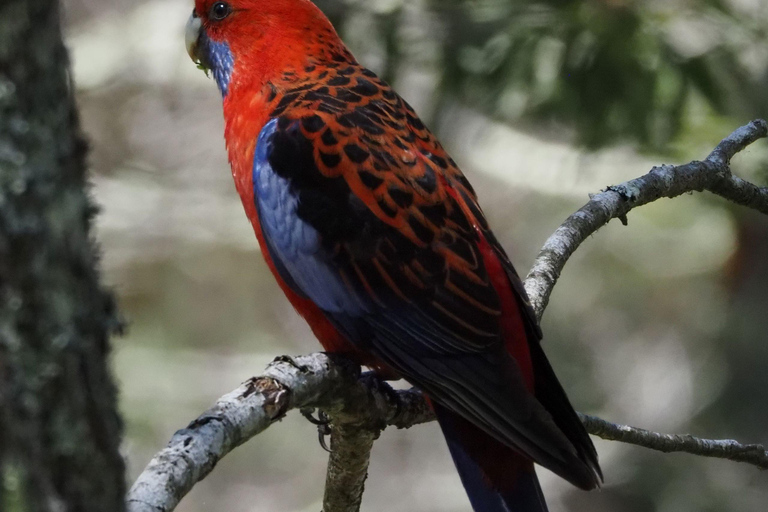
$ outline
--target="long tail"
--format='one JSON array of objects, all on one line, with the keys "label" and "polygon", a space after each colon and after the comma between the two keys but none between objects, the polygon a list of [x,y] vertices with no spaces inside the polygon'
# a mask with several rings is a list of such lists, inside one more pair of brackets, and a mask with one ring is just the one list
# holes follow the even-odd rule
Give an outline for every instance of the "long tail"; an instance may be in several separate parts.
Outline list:
[{"label": "long tail", "polygon": [[475,512],[549,512],[544,498],[532,463],[459,416],[433,402],[432,404],[465,489]]}]

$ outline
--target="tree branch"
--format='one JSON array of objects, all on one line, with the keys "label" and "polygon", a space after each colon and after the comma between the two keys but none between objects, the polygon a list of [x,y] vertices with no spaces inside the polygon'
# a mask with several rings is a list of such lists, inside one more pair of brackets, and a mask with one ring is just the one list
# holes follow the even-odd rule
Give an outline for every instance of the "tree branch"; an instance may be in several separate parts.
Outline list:
[{"label": "tree branch", "polygon": [[[360,370],[345,359],[322,353],[292,359],[283,357],[270,364],[262,376],[249,379],[238,389],[219,399],[214,406],[173,436],[168,446],[154,457],[128,493],[128,512],[171,512],[196,483],[208,475],[222,458],[235,448],[265,430],[292,409],[321,408],[331,411],[334,418],[332,446],[323,511],[328,512],[353,512],[359,510],[372,444],[386,426],[405,428],[435,420],[434,416],[419,390],[394,391],[380,383],[372,384],[370,379],[357,379]],[[596,417],[579,414],[588,432],[604,439],[628,443],[663,452],[681,452],[708,457],[723,458],[768,469],[768,453],[762,445],[745,445],[732,440],[708,440],[686,435],[669,435],[611,423]]]},{"label": "tree branch", "polygon": [[738,129],[720,143],[714,151],[703,161],[696,161],[685,165],[655,167],[645,176],[611,187],[591,198],[589,202],[565,221],[546,242],[527,277],[525,287],[539,320],[548,304],[553,289],[567,261],[584,241],[611,220],[617,218],[626,224],[626,215],[633,209],[665,197],[672,198],[695,191],[707,190],[734,202],[768,214],[768,188],[761,188],[732,175],[729,161],[739,152],[755,141],[768,136],[768,123],[763,120],[756,120]]},{"label": "tree branch", "polygon": [[360,510],[364,489],[364,484],[367,478],[371,452],[374,442],[380,435],[381,429],[358,428],[351,425],[334,423],[331,432],[331,451],[328,464],[325,493],[323,503],[323,511],[346,512],[356,512]]},{"label": "tree branch", "polygon": [[[268,367],[264,375],[250,379],[237,390],[221,398],[214,407],[173,436],[168,446],[154,457],[128,494],[128,512],[170,512],[193,486],[210,472],[219,460],[236,447],[263,431],[293,408],[320,408],[332,417],[332,446],[324,502],[324,512],[357,512],[360,507],[372,444],[386,426],[404,428],[434,420],[434,416],[419,390],[395,391],[375,379],[360,378],[359,368],[342,359],[325,353],[295,358],[279,358]],[[584,240],[612,219],[619,218],[626,222],[625,215],[634,208],[664,197],[672,198],[692,191],[708,190],[729,200],[768,214],[768,189],[758,187],[732,175],[729,166],[733,156],[758,139],[768,136],[768,123],[758,120],[739,129],[722,141],[706,160],[679,166],[656,167],[647,175],[607,189],[594,197],[582,208],[566,220],[547,241],[534,264],[525,284],[537,316],[541,317],[557,279],[569,258]],[[611,423],[598,418],[581,415],[589,433],[606,439],[629,443],[664,452],[676,451],[749,463],[763,469],[768,468],[768,453],[761,445],[743,445],[735,441],[699,439],[688,435],[667,435]]]},{"label": "tree branch", "polygon": [[763,470],[768,469],[768,451],[763,445],[757,444],[744,445],[734,440],[712,440],[698,438],[688,434],[684,435],[663,434],[625,425],[614,424],[599,418],[579,413],[581,419],[589,433],[606,440],[623,442],[666,453],[680,452],[707,457],[727,459],[733,461],[746,463],[754,465]]},{"label": "tree branch", "polygon": [[[296,358],[279,357],[268,366],[263,375],[248,380],[237,389],[219,399],[215,405],[183,429],[176,432],[167,446],[155,456],[130,489],[127,500],[129,512],[171,512],[197,482],[209,474],[220,460],[235,448],[262,432],[292,409],[320,408],[329,412],[345,434],[350,428],[375,433],[370,442],[388,425],[405,428],[432,420],[433,414],[419,392],[411,390],[394,393],[387,385],[372,385],[369,379],[360,379],[360,368],[341,357],[320,353]],[[359,450],[347,449],[346,455],[341,448],[335,459],[338,464],[351,464],[352,457],[362,455]],[[336,503],[340,498],[329,497]],[[367,472],[367,456],[364,465]],[[362,492],[362,480],[358,485]]]}]

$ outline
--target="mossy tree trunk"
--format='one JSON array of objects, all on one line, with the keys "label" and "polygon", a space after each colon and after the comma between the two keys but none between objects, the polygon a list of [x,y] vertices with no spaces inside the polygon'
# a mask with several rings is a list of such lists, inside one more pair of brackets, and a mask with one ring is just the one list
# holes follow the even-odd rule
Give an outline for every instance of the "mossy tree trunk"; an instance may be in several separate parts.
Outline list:
[{"label": "mossy tree trunk", "polygon": [[88,196],[85,168],[86,145],[81,137],[70,78],[68,57],[62,41],[57,0],[1,0],[0,13],[0,509],[16,512],[119,512],[124,510],[124,464],[119,451],[121,425],[116,406],[116,389],[108,369],[109,335],[118,324],[112,298],[99,284],[97,251],[89,234],[95,209]]}]

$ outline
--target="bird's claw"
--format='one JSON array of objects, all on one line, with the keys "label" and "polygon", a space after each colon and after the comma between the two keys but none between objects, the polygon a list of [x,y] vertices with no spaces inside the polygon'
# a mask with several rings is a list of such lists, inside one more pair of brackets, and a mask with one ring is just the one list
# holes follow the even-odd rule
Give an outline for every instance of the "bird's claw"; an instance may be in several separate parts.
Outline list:
[{"label": "bird's claw", "polygon": [[303,408],[300,412],[308,421],[314,425],[321,426],[326,426],[330,424],[330,419],[327,414],[320,410],[318,410],[318,416],[316,419],[313,415],[315,409],[311,408]]},{"label": "bird's claw", "polygon": [[310,370],[307,366],[299,364],[294,358],[286,355],[282,355],[284,356],[279,356],[274,359],[273,363],[286,363],[294,367],[303,373],[306,373]]},{"label": "bird's claw", "polygon": [[318,426],[318,437],[320,445],[326,452],[331,453],[333,452],[328,446],[326,442],[326,437],[331,435],[331,431],[330,426],[326,425],[324,426]]},{"label": "bird's claw", "polygon": [[383,379],[374,371],[368,371],[361,375],[360,380],[366,384],[369,388],[378,392],[384,395],[393,403],[397,404],[400,400],[397,391],[387,382]]},{"label": "bird's claw", "polygon": [[326,442],[326,437],[331,435],[331,426],[330,428],[331,421],[330,417],[324,412],[322,410],[318,410],[316,419],[313,415],[314,409],[310,408],[304,408],[299,412],[311,423],[317,426],[320,446],[326,451],[330,453],[331,451]]},{"label": "bird's claw", "polygon": [[375,391],[384,396],[387,401],[395,406],[395,417],[400,415],[402,404],[401,399],[397,391],[377,373],[373,371],[362,373],[360,380],[366,384],[371,390]]}]

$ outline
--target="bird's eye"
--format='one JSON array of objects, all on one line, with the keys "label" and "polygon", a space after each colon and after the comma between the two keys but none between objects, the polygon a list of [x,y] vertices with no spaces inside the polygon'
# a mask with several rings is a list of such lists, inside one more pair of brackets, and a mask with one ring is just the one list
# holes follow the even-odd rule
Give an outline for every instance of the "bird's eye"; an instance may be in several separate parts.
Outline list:
[{"label": "bird's eye", "polygon": [[225,2],[217,2],[212,5],[210,12],[210,19],[217,21],[221,21],[231,14],[232,10],[231,6]]}]

